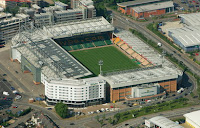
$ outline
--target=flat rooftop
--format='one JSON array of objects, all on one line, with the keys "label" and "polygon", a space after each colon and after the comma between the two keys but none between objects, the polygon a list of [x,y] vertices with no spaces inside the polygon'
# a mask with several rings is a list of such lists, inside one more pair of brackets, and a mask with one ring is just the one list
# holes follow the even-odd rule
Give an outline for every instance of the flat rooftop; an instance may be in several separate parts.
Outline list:
[{"label": "flat rooftop", "polygon": [[178,15],[189,23],[188,25],[194,26],[199,25],[200,25],[200,13],[199,12],[197,13],[184,14]]},{"label": "flat rooftop", "polygon": [[147,5],[140,6],[132,7],[133,10],[138,13],[142,12],[146,12],[154,10],[163,9],[171,7],[175,7],[174,6],[172,1],[165,1],[167,2],[155,3]]},{"label": "flat rooftop", "polygon": [[111,88],[117,88],[129,86],[141,84],[155,82],[162,81],[168,79],[177,79],[179,74],[174,69],[169,67],[155,66],[156,67],[151,67],[138,69],[134,70],[117,72],[108,74],[109,75],[102,76],[103,78],[104,79],[110,84]]},{"label": "flat rooftop", "polygon": [[126,7],[129,6],[138,5],[148,3],[160,1],[162,0],[135,0],[133,1],[124,2],[120,3],[117,3],[118,6]]},{"label": "flat rooftop", "polygon": [[92,33],[98,33],[102,32],[113,31],[114,29],[114,27],[103,17],[94,17],[96,18],[87,19],[83,19],[79,20],[71,21],[61,24],[50,26],[45,27],[44,30],[47,36],[48,36],[55,39],[60,38],[71,37],[77,35],[82,35]]},{"label": "flat rooftop", "polygon": [[192,122],[198,126],[200,126],[200,120],[199,116],[200,114],[200,110],[196,111],[195,111],[182,115],[185,117],[192,121]]},{"label": "flat rooftop", "polygon": [[173,29],[169,29],[168,32],[170,37],[172,37],[178,41],[182,43],[181,44],[185,47],[188,47],[193,46],[200,45],[200,25],[196,26],[186,26],[182,28]]},{"label": "flat rooftop", "polygon": [[176,123],[165,117],[161,116],[157,116],[155,117],[154,117],[150,119],[149,120],[149,121],[158,126],[164,128],[185,128],[180,125]]}]

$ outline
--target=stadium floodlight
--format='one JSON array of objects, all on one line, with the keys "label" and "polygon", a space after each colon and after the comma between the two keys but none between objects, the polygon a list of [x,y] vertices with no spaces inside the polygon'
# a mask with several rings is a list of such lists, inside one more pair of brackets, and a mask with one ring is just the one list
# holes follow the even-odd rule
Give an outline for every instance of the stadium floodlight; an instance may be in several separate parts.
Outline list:
[{"label": "stadium floodlight", "polygon": [[99,64],[100,68],[100,75],[102,75],[102,71],[101,67],[103,64],[103,60],[100,60],[98,64]]}]

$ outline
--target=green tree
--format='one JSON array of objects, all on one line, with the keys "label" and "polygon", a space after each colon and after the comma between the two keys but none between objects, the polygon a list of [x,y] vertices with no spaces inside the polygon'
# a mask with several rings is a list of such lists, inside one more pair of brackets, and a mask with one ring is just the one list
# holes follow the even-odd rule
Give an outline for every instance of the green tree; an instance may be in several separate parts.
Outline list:
[{"label": "green tree", "polygon": [[57,103],[55,107],[56,112],[60,117],[65,118],[69,117],[68,106],[65,104],[61,102],[59,103]]},{"label": "green tree", "polygon": [[104,124],[103,118],[102,120],[99,121],[99,122],[101,126],[101,128]]},{"label": "green tree", "polygon": [[112,118],[110,117],[109,116],[108,121],[111,125],[113,122]]}]

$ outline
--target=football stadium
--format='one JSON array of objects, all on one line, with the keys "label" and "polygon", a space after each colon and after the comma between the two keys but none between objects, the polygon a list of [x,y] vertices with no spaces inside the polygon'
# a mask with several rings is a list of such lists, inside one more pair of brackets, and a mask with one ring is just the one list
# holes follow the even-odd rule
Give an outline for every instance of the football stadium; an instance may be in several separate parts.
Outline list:
[{"label": "football stadium", "polygon": [[[128,31],[122,30],[115,32],[113,27],[104,17],[96,17],[94,18],[67,22],[62,24],[57,24],[49,26],[43,26],[43,28],[35,28],[27,29],[22,26],[19,34],[12,38],[11,55],[11,59],[13,62],[18,61],[21,66],[21,70],[25,73],[31,72],[33,75],[33,82],[36,84],[45,84],[45,99],[50,104],[54,104],[58,102],[62,102],[73,107],[83,107],[96,104],[101,104],[105,102],[111,102],[125,100],[138,101],[153,98],[161,97],[169,92],[173,92],[177,90],[177,85],[181,80],[182,72],[161,55],[156,52],[150,47]],[[102,63],[98,64],[100,60]]]}]

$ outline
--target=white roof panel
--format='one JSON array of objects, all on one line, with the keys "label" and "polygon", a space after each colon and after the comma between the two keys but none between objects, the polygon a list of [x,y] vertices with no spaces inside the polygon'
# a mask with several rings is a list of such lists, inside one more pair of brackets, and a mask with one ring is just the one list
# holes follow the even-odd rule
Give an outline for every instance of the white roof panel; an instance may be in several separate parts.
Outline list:
[{"label": "white roof panel", "polygon": [[198,126],[200,127],[200,110],[196,111],[195,111],[182,115],[187,118],[188,118]]}]

